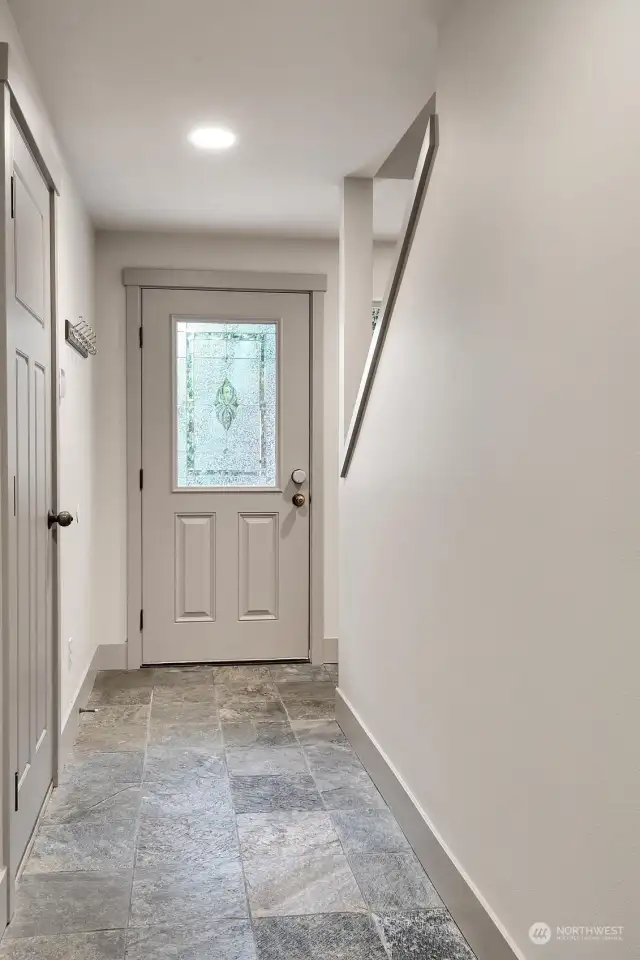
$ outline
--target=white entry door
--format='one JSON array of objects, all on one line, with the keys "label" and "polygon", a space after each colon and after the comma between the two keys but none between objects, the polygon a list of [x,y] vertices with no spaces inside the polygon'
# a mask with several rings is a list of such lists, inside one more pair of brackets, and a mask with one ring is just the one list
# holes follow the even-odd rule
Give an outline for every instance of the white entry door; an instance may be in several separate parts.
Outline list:
[{"label": "white entry door", "polygon": [[10,809],[10,869],[15,874],[53,777],[52,537],[46,520],[52,501],[51,384],[50,192],[18,129],[12,124],[13,171],[12,228],[9,232],[8,259],[8,449],[9,489],[13,488],[13,508],[9,516],[9,677],[5,687],[9,697],[9,762],[13,788]]},{"label": "white entry door", "polygon": [[142,293],[142,417],[143,659],[144,663],[240,661],[307,658],[309,654],[309,359],[310,297],[306,294],[155,290]]}]

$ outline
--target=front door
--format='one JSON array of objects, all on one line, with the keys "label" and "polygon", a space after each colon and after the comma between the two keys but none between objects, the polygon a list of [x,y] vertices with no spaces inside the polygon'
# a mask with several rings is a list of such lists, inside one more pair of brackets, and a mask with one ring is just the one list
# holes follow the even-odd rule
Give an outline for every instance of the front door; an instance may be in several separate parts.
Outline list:
[{"label": "front door", "polygon": [[310,297],[305,294],[146,289],[142,295],[142,424],[143,662],[217,662],[307,658],[309,654],[309,359]]},{"label": "front door", "polygon": [[9,516],[9,680],[5,686],[9,700],[9,758],[11,782],[10,827],[10,869],[13,877],[24,852],[53,776],[52,538],[47,522],[48,509],[52,504],[51,379],[50,192],[15,123],[12,123],[12,217],[8,248],[8,372],[8,448],[9,488],[13,495],[13,508]]}]

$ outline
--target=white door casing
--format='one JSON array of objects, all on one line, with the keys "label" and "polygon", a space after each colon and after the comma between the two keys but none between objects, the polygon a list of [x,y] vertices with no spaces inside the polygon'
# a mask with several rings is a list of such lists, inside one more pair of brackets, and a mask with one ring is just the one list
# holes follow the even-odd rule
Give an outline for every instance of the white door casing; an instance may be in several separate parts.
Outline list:
[{"label": "white door casing", "polygon": [[[142,588],[144,615],[142,658],[144,663],[303,659],[309,656],[310,299],[309,294],[157,289],[142,292],[142,471]],[[308,477],[300,486],[290,479],[294,469],[302,469]],[[305,506],[295,507],[292,501],[295,493],[304,494]]]},{"label": "white door casing", "polygon": [[12,120],[13,212],[7,253],[8,413],[8,476],[14,490],[13,508],[8,517],[9,557],[9,634],[8,641],[9,747],[8,766],[15,780],[10,812],[10,875],[14,876],[53,777],[54,730],[54,681],[52,581],[53,544],[46,517],[52,502],[51,329],[50,191],[18,128]]}]

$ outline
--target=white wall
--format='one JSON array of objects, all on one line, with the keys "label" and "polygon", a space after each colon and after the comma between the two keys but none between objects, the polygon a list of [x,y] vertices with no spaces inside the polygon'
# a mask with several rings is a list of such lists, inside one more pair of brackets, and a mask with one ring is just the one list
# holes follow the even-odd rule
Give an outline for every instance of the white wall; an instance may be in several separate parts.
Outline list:
[{"label": "white wall", "polygon": [[640,939],[637,923],[639,820],[638,738],[640,466],[638,444],[640,328],[640,100],[640,5],[623,0],[466,0],[441,31],[438,90],[442,146],[350,473],[341,490],[341,688],[461,867],[525,957],[543,956],[528,940],[529,924],[627,924],[624,943],[551,943],[542,949],[548,959],[637,957]]},{"label": "white wall", "polygon": [[61,628],[62,664],[61,719],[64,724],[95,653],[98,641],[95,620],[95,597],[99,588],[95,563],[96,550],[95,520],[98,503],[95,493],[97,436],[95,419],[96,357],[84,359],[64,342],[64,319],[76,322],[80,316],[95,326],[94,257],[94,233],[82,204],[67,177],[59,199],[58,238],[58,297],[60,352],[60,364],[64,372],[65,396],[60,405],[60,506],[73,512],[78,520],[60,533],[61,569]]},{"label": "white wall", "polygon": [[[64,322],[66,318],[76,322],[79,315],[93,323],[94,291],[93,287],[94,255],[93,229],[62,158],[55,134],[44,106],[6,1],[0,0],[0,41],[9,42],[14,90],[39,144],[45,144],[60,166],[61,174],[57,225],[58,255],[58,310],[61,366],[65,369],[67,394],[60,407],[60,501],[63,509],[78,510],[80,522],[61,532],[60,569],[62,585],[61,611],[62,681],[60,710],[63,724],[79,687],[93,658],[96,646],[92,617],[92,596],[95,585],[92,566],[93,478],[94,449],[93,408],[95,361],[83,360],[64,343]],[[73,637],[73,660],[68,662],[68,637]]]},{"label": "white wall", "polygon": [[[98,478],[100,511],[96,533],[100,549],[97,559],[99,589],[97,623],[100,643],[124,643],[126,639],[126,492],[125,297],[121,274],[124,267],[141,266],[205,269],[227,269],[324,273],[328,278],[325,311],[324,389],[325,529],[325,638],[338,637],[337,608],[338,397],[337,376],[337,287],[338,241],[227,237],[205,234],[98,232],[96,247],[96,292],[100,347],[98,358],[99,424]],[[373,295],[378,298],[383,293],[393,245],[376,245]]]}]

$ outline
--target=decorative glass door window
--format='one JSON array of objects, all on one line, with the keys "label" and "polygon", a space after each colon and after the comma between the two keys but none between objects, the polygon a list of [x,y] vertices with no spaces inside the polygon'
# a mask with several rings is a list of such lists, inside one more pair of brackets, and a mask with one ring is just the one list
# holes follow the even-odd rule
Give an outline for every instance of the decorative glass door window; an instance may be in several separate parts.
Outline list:
[{"label": "decorative glass door window", "polygon": [[177,487],[275,487],[277,483],[277,343],[278,325],[276,321],[256,322],[199,321],[177,320],[175,324]]}]

